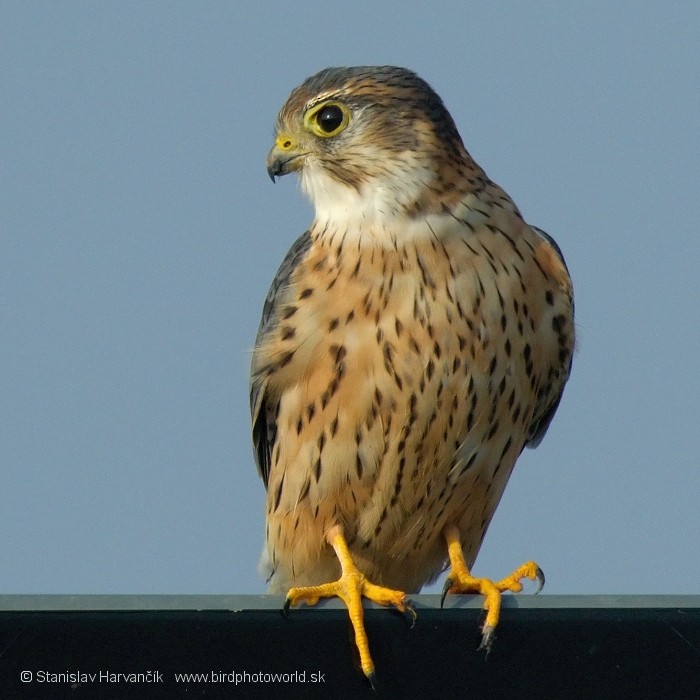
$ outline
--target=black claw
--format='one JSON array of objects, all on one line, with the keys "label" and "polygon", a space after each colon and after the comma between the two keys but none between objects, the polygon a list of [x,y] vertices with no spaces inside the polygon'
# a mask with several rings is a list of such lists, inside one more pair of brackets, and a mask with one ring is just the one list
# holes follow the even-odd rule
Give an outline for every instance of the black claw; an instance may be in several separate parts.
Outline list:
[{"label": "black claw", "polygon": [[411,619],[411,629],[413,629],[415,625],[417,618],[417,613],[413,605],[412,601],[406,599],[405,606],[405,613],[408,613]]},{"label": "black claw", "polygon": [[485,650],[487,657],[491,650],[493,642],[495,638],[494,631],[494,627],[483,627],[483,633],[481,642],[478,648],[478,651]]},{"label": "black claw", "polygon": [[448,577],[445,582],[443,587],[440,602],[440,606],[442,610],[444,602],[450,588],[452,587],[453,583],[450,577]]},{"label": "black claw", "polygon": [[536,574],[536,578],[538,586],[534,594],[538,594],[543,588],[545,584],[545,576],[543,571],[537,566]]},{"label": "black claw", "polygon": [[288,618],[288,615],[291,603],[291,599],[287,598],[286,597],[283,607],[282,611],[285,618],[285,619]]},{"label": "black claw", "polygon": [[369,682],[371,686],[373,691],[375,692],[377,691],[376,682],[376,675],[374,671],[372,671],[372,672],[366,675],[366,677]]}]

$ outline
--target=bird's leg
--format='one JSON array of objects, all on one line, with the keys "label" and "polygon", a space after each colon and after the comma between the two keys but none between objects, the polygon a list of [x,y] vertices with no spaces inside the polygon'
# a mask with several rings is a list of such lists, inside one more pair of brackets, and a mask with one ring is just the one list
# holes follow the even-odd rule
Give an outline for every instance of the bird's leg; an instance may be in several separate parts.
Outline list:
[{"label": "bird's leg", "polygon": [[340,597],[347,607],[354,630],[356,643],[359,653],[362,670],[374,686],[374,666],[371,658],[367,636],[364,626],[362,601],[362,597],[384,606],[392,605],[402,612],[408,611],[415,619],[415,613],[410,601],[404,592],[382,587],[369,582],[354,563],[341,527],[335,525],[327,532],[326,539],[333,547],[341,565],[341,577],[336,581],[316,586],[291,588],[287,594],[284,610],[301,602],[314,606],[322,597]]},{"label": "bird's leg", "polygon": [[538,581],[538,593],[544,584],[544,574],[538,565],[532,561],[525,563],[505,578],[496,582],[486,578],[476,578],[470,572],[465,562],[458,529],[452,526],[445,529],[444,534],[448,547],[448,551],[451,569],[443,589],[441,600],[441,606],[448,593],[476,593],[485,596],[484,609],[488,612],[482,629],[483,635],[480,647],[489,650],[492,642],[494,632],[499,620],[501,604],[501,593],[505,591],[520,592],[523,587],[521,581],[525,578]]}]

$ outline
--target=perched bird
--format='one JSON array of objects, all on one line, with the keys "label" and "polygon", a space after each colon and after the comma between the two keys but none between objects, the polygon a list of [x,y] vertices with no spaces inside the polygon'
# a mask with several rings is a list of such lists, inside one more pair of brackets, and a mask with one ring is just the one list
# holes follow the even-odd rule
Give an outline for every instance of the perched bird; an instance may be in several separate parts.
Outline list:
[{"label": "perched bird", "polygon": [[558,405],[570,371],[574,340],[572,284],[560,250],[550,236],[526,223],[510,198],[471,158],[446,107],[429,85],[408,69],[387,66],[324,69],[294,89],[278,115],[275,142],[266,160],[271,179],[296,171],[316,210],[312,226],[290,247],[266,298],[252,361],[250,392],[253,442],[258,468],[267,489],[266,537],[263,554],[271,592],[285,592],[288,604],[315,604],[320,597],[339,596],[347,603],[364,672],[372,681],[374,670],[362,617],[362,597],[411,611],[406,592],[416,592],[450,566],[444,593],[483,593],[487,610],[482,643],[488,647],[499,616],[501,591],[521,591],[521,578],[544,579],[538,566],[530,561],[501,581],[473,577],[470,570],[515,463],[523,448],[540,443]]}]

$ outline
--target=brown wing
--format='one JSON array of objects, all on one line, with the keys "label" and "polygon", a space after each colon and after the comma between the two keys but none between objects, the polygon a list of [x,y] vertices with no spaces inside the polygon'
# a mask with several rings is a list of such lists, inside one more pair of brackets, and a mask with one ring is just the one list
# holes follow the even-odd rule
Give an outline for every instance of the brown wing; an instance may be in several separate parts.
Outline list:
[{"label": "brown wing", "polygon": [[[277,431],[276,420],[278,405],[274,402],[270,402],[266,394],[267,382],[265,374],[251,371],[250,384],[250,404],[252,423],[252,436],[255,458],[259,473],[266,487],[268,482],[272,449]],[[278,311],[282,294],[288,285],[292,274],[311,246],[311,238],[308,230],[294,242],[280,266],[273,280],[264,303],[261,319],[256,338],[256,348],[267,334],[275,327],[278,321]]]},{"label": "brown wing", "polygon": [[[544,437],[560,403],[566,380],[562,384],[561,390],[544,414],[529,427],[529,433],[525,446],[535,449],[539,445]],[[555,240],[548,234],[544,231],[531,225],[531,229],[541,237],[552,249],[568,274],[568,269],[562,252]],[[570,375],[573,353],[569,354],[569,363],[566,372],[566,378]],[[573,300],[572,302],[572,312],[573,310]]]}]

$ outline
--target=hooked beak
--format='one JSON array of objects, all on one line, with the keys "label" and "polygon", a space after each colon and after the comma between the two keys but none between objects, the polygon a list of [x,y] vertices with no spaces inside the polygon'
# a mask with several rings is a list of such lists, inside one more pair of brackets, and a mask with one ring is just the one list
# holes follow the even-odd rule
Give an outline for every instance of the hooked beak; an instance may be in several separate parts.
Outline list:
[{"label": "hooked beak", "polygon": [[274,183],[276,177],[285,175],[291,172],[298,170],[302,167],[306,153],[298,150],[297,144],[292,138],[285,134],[280,134],[276,139],[275,144],[268,154],[266,162],[267,170],[269,176]]}]

